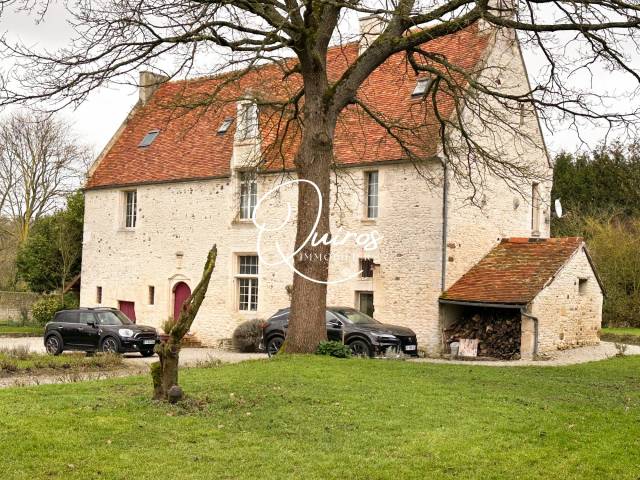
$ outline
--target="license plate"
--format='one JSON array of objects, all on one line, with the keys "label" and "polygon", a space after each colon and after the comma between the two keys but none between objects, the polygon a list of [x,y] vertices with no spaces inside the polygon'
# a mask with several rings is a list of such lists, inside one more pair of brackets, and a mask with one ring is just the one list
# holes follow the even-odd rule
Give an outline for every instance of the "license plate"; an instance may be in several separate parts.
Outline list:
[{"label": "license plate", "polygon": [[405,348],[406,351],[412,351],[416,350],[416,345],[406,345]]},{"label": "license plate", "polygon": [[143,344],[147,345],[151,345],[156,343],[156,341],[154,340],[145,340],[144,339]]}]

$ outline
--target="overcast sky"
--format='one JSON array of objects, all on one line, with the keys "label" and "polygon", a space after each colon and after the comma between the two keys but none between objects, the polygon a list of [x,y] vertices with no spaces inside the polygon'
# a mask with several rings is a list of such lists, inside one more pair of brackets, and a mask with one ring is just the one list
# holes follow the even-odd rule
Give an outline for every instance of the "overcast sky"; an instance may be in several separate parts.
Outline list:
[{"label": "overcast sky", "polygon": [[[72,122],[79,137],[99,152],[109,140],[137,100],[137,89],[132,86],[122,86],[117,88],[103,88],[94,92],[85,103],[75,110],[71,109],[64,110],[63,115]],[[33,18],[25,13],[5,12],[0,22],[0,31],[6,33],[10,39],[20,40],[31,46],[45,46],[49,49],[65,45],[72,33],[70,27],[66,25],[64,11],[55,4],[41,23],[36,24]],[[551,130],[544,128],[545,139],[552,154],[560,150],[573,151],[585,147],[575,132],[569,131],[560,124],[555,124]],[[595,90],[626,90],[615,75],[605,72],[601,72],[590,80]],[[604,130],[585,127],[580,132],[581,139],[589,142],[589,147],[593,147],[604,139]],[[535,54],[524,52],[531,77],[534,76],[540,64],[539,59]],[[619,94],[618,101],[621,106],[640,102],[640,100]],[[6,61],[0,60],[0,68],[6,69],[10,66]],[[616,108],[615,102],[610,108]]]}]

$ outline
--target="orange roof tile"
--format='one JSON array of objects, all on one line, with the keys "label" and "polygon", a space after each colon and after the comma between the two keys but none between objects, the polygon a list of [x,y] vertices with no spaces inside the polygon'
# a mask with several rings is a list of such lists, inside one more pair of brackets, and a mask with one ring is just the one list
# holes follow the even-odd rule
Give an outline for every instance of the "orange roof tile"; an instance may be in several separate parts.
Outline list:
[{"label": "orange roof tile", "polygon": [[585,244],[581,237],[543,238],[507,238],[503,240],[447,290],[440,298],[445,301],[452,301],[524,305],[532,301],[535,297],[556,274],[578,248]]},{"label": "orange roof tile", "polygon": [[[106,152],[88,180],[86,188],[92,188],[228,176],[234,139],[235,121],[225,135],[218,135],[217,130],[226,117],[236,117],[236,99],[249,92],[268,101],[288,97],[300,87],[300,76],[292,75],[285,79],[279,66],[265,65],[232,82],[225,82],[232,74],[166,83],[161,85],[147,104],[135,108],[120,134]],[[417,79],[403,54],[395,54],[375,70],[360,88],[357,96],[379,115],[392,122],[417,126],[410,129],[398,129],[399,134],[421,155],[432,156],[438,152],[438,127],[430,99],[418,101],[410,97]],[[350,106],[340,116],[335,134],[335,159],[338,164],[355,164],[406,159],[406,154],[388,132],[363,113],[358,107]],[[421,48],[442,55],[451,63],[469,71],[479,64],[489,44],[489,34],[479,32],[476,25],[457,33],[429,42]],[[280,114],[269,113],[269,106],[260,110],[260,126],[266,157],[272,168],[291,167],[299,132],[297,123],[283,136],[281,128],[276,133],[276,125],[282,125]],[[331,48],[328,55],[329,79],[335,81],[358,56],[358,44],[352,43]],[[183,99],[203,99],[219,88],[216,99],[208,105],[189,109],[175,107]],[[440,111],[446,118],[453,110],[453,102],[445,91],[436,97]],[[150,146],[140,149],[138,145],[146,133],[159,128],[160,134]]]}]

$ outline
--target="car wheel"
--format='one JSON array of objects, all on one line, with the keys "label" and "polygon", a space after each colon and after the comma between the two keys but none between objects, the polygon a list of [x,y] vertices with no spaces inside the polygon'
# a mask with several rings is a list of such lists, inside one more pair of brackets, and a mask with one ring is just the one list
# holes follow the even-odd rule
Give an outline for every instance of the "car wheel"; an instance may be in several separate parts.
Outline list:
[{"label": "car wheel", "polygon": [[155,353],[153,349],[149,350],[143,350],[140,352],[143,358],[144,357],[150,357],[154,355],[154,353]]},{"label": "car wheel", "polygon": [[365,341],[361,340],[355,340],[351,342],[350,341],[349,345],[352,355],[356,357],[371,357],[371,350],[369,346]]},{"label": "car wheel", "polygon": [[45,347],[48,354],[53,355],[58,355],[62,353],[63,349],[63,343],[61,338],[58,335],[54,334],[47,337],[45,341]]},{"label": "car wheel", "polygon": [[282,346],[284,342],[284,338],[280,336],[271,337],[267,343],[266,349],[269,357],[276,355]]},{"label": "car wheel", "polygon": [[104,353],[119,353],[119,343],[117,339],[110,336],[105,338],[102,342],[101,347],[101,351]]}]

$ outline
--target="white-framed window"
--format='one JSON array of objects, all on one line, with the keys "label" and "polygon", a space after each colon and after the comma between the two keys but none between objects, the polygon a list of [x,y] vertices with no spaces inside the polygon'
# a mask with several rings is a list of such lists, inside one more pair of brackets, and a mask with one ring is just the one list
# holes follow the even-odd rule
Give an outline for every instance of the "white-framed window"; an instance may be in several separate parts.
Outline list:
[{"label": "white-framed window", "polygon": [[532,202],[531,200],[532,210],[531,214],[532,216],[532,223],[531,225],[532,235],[540,235],[541,211],[541,204],[540,187],[538,183],[534,183],[532,186]]},{"label": "white-framed window", "polygon": [[239,189],[240,198],[240,219],[247,220],[251,219],[257,203],[257,182],[255,173],[250,171],[239,172],[240,190]]},{"label": "white-framed window", "polygon": [[257,255],[238,255],[238,272],[236,276],[238,292],[238,309],[241,311],[256,311],[258,303],[258,283],[259,263]]},{"label": "white-framed window", "polygon": [[235,138],[236,140],[241,141],[258,137],[258,110],[256,102],[246,100],[248,101],[242,101],[237,104],[237,120]]},{"label": "white-framed window", "polygon": [[373,219],[378,218],[379,208],[379,171],[370,171],[365,173],[366,191],[366,218]]},{"label": "white-framed window", "polygon": [[124,224],[125,228],[135,228],[137,220],[137,192],[138,191],[134,190],[124,192],[125,198]]}]

